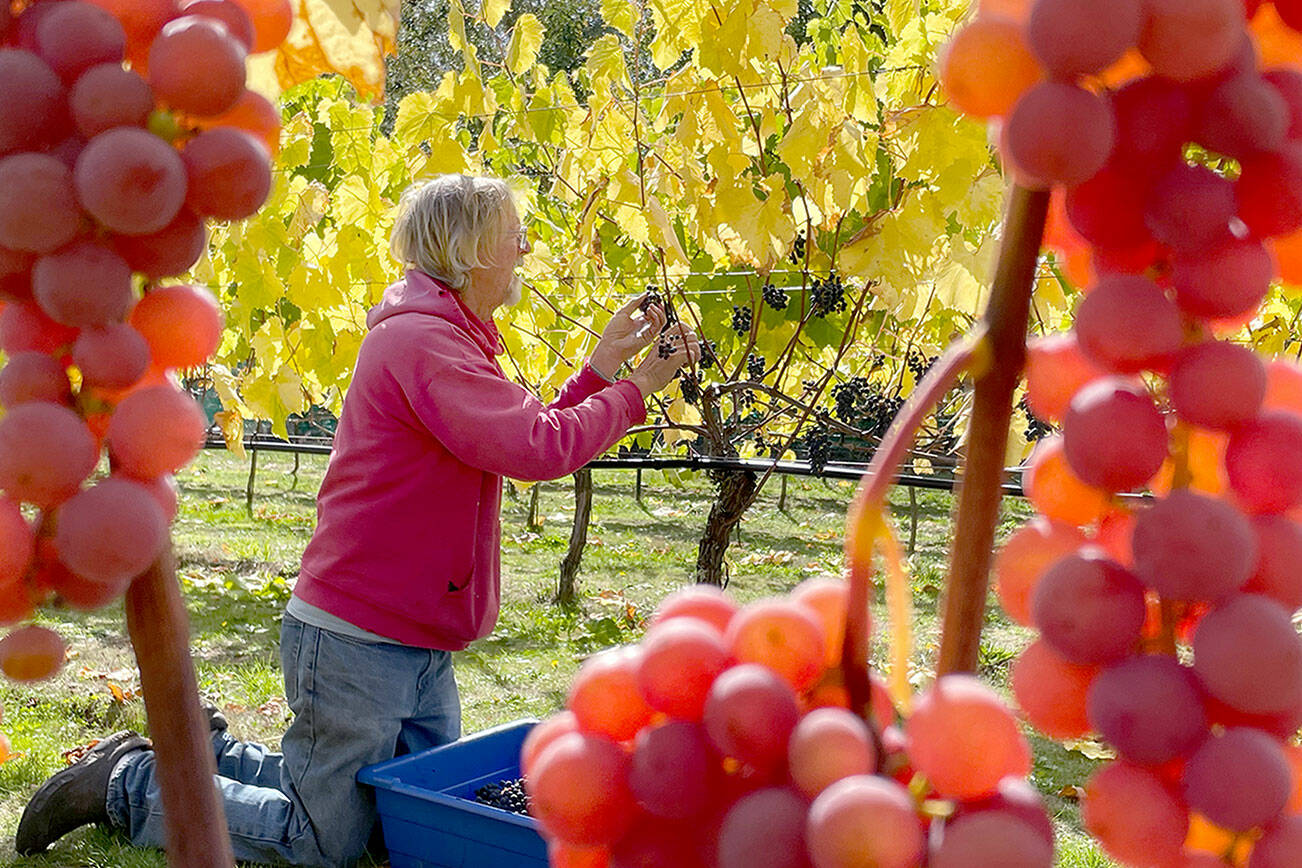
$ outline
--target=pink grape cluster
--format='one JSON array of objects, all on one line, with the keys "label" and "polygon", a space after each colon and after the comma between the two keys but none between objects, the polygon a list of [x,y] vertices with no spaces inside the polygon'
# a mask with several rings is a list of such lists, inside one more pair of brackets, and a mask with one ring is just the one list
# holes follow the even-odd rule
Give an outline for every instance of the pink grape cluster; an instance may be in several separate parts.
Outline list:
[{"label": "pink grape cluster", "polygon": [[1049,868],[1053,859],[1052,827],[1037,793],[1026,781],[1031,754],[1012,714],[990,689],[968,675],[943,676],[917,698],[908,720],[900,720],[883,684],[873,676],[870,722],[851,712],[840,663],[848,595],[844,581],[822,578],[805,581],[787,597],[765,599],[740,607],[722,592],[704,585],[682,590],[663,600],[642,643],[600,653],[585,661],[570,687],[566,710],[535,726],[522,748],[521,768],[555,868],[967,868],[976,864],[1015,868]]},{"label": "pink grape cluster", "polygon": [[[288,32],[292,11],[287,0],[40,0],[27,4],[0,3],[0,348],[5,356],[0,388],[0,624],[21,622],[53,594],[75,608],[97,608],[115,599],[164,552],[177,503],[172,474],[194,457],[205,438],[206,417],[172,372],[204,365],[219,346],[223,321],[216,300],[205,288],[157,283],[188,271],[206,250],[205,220],[237,220],[255,213],[269,193],[279,113],[267,100],[245,88],[245,57],[278,45]],[[25,681],[53,674],[64,658],[63,640],[46,628],[26,625],[0,640],[0,670]],[[93,480],[106,448],[110,473]]]},{"label": "pink grape cluster", "polygon": [[[1302,763],[1292,740],[1302,722],[1302,641],[1292,621],[1302,599],[1302,370],[1286,362],[1269,362],[1227,339],[1255,316],[1277,272],[1267,243],[1302,230],[1302,75],[1291,69],[1261,69],[1246,20],[1262,4],[1234,0],[1034,0],[1022,21],[984,12],[954,39],[951,74],[994,27],[1032,81],[1007,104],[1000,148],[1014,177],[1025,186],[1065,188],[1065,217],[1089,246],[1095,271],[1069,333],[1037,339],[1029,349],[1027,403],[1038,417],[1061,425],[1061,435],[1041,443],[1024,473],[1026,493],[1040,514],[1014,533],[996,559],[996,589],[1009,616],[1041,633],[1013,667],[1013,692],[1030,723],[1056,739],[1099,735],[1117,754],[1086,783],[1084,823],[1114,858],[1136,868],[1282,867],[1302,865],[1302,802],[1295,771]],[[1108,69],[1136,49],[1146,72],[1114,90],[1107,85]],[[1280,0],[1273,5],[1285,24],[1302,28],[1302,5]],[[1118,496],[1152,491],[1151,503]]]}]

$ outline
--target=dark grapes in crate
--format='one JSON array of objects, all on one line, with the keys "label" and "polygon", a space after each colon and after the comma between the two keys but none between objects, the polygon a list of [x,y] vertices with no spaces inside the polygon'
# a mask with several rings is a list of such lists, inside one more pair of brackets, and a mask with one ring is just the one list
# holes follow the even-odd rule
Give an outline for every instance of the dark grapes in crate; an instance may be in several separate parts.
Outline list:
[{"label": "dark grapes in crate", "polygon": [[475,802],[517,814],[529,814],[529,800],[525,790],[524,778],[505,780],[483,785],[475,791]]}]

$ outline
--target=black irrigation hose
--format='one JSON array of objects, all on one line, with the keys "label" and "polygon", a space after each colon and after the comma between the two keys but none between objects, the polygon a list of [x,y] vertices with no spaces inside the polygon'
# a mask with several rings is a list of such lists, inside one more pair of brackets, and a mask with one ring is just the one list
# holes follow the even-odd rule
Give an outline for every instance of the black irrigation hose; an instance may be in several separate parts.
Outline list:
[{"label": "black irrigation hose", "polygon": [[[588,463],[587,467],[595,469],[652,470],[747,470],[763,473],[771,469],[778,474],[836,479],[859,480],[868,465],[829,463],[817,471],[806,462],[755,458],[749,459],[703,456],[659,457],[629,457],[600,457]],[[244,441],[245,450],[301,454],[330,455],[331,446],[327,438],[319,438],[320,442],[295,442],[262,435]],[[952,491],[959,481],[951,476],[939,475],[901,474],[896,483],[906,487]],[[1006,495],[1024,496],[1019,472],[1009,471],[1003,490]],[[212,449],[226,449],[226,443],[218,437],[208,439],[204,447]]]}]

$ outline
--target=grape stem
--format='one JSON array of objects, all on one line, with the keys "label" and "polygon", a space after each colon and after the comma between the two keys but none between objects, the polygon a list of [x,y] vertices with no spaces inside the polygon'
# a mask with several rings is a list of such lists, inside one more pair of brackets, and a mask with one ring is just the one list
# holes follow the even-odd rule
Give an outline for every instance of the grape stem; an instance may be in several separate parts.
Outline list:
[{"label": "grape stem", "polygon": [[138,663],[149,726],[157,759],[156,772],[162,797],[167,840],[168,864],[180,868],[231,868],[234,863],[223,812],[213,780],[216,769],[207,720],[199,704],[196,676],[189,650],[189,621],[176,577],[174,557],[169,546],[162,556],[132,583],[125,597],[126,622]]},{"label": "grape stem", "polygon": [[881,441],[861,481],[848,513],[845,545],[849,570],[847,626],[842,655],[842,666],[852,707],[876,728],[871,719],[869,668],[869,606],[872,594],[872,557],[882,532],[882,513],[887,493],[923,422],[958,379],[980,356],[979,350],[985,342],[986,326],[979,323],[976,328],[944,351],[908,398]]},{"label": "grape stem", "polygon": [[982,321],[987,331],[988,364],[975,380],[972,416],[967,437],[968,449],[963,473],[945,602],[937,675],[975,671],[987,597],[990,564],[1001,499],[1007,441],[1015,389],[1020,381],[1026,357],[1026,337],[1038,255],[1042,242],[1050,196],[1048,191],[1033,191],[1014,185],[1008,209],[992,293]]}]

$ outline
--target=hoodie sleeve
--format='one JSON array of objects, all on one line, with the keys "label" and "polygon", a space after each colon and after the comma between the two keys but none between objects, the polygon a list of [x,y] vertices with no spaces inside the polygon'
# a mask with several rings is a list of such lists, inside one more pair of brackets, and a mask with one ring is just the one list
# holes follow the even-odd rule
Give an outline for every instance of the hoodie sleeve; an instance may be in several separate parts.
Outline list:
[{"label": "hoodie sleeve", "polygon": [[[396,366],[394,372],[408,404],[420,423],[461,462],[485,471],[522,480],[548,480],[570,474],[610,447],[632,426],[645,420],[645,405],[639,389],[632,383],[624,380],[589,394],[570,406],[560,406],[561,400],[548,407],[524,388],[506,378],[471,338],[452,326],[439,325],[435,334],[426,332],[411,350],[410,363]],[[601,380],[586,368],[574,380],[592,377]],[[577,395],[580,388],[565,391],[562,396]]]},{"label": "hoodie sleeve", "polygon": [[585,361],[580,370],[572,376],[561,386],[555,399],[547,405],[549,409],[563,409],[574,406],[591,396],[606,388],[614,385],[595,372],[589,361]]}]

